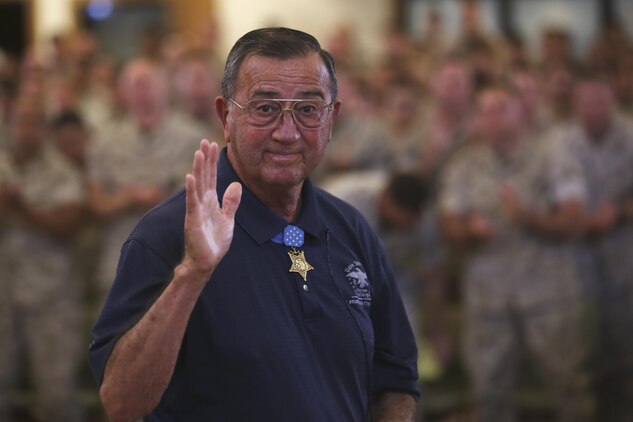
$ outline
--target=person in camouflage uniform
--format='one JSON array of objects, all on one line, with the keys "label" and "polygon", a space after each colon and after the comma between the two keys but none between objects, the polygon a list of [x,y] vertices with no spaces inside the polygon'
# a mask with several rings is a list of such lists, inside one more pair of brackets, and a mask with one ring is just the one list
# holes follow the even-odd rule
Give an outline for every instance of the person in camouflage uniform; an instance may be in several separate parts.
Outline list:
[{"label": "person in camouflage uniform", "polygon": [[103,296],[109,289],[115,274],[121,246],[140,217],[153,206],[184,184],[184,178],[190,164],[190,158],[200,142],[199,133],[169,111],[166,79],[156,64],[145,59],[136,59],[128,63],[121,76],[120,87],[130,115],[97,132],[88,154],[91,201],[95,213],[103,218],[105,235],[101,260],[96,278]]},{"label": "person in camouflage uniform", "polygon": [[583,223],[585,235],[577,254],[586,286],[597,302],[600,316],[599,325],[597,380],[600,415],[600,420],[619,421],[633,421],[633,205],[633,127],[629,121],[616,114],[614,99],[607,82],[593,75],[585,75],[578,84],[576,101],[578,119],[571,129],[562,134],[562,141],[571,145],[571,153],[581,164],[587,187],[587,214]]},{"label": "person in camouflage uniform", "polygon": [[544,139],[527,141],[522,134],[523,124],[517,99],[504,87],[492,87],[483,91],[477,98],[475,116],[477,138],[450,160],[441,183],[439,206],[446,235],[455,245],[467,248],[469,252],[464,271],[465,361],[471,377],[480,421],[512,421],[516,418],[512,395],[520,348],[523,340],[536,359],[553,391],[560,421],[589,420],[592,404],[588,389],[588,380],[583,367],[586,347],[581,330],[582,298],[576,276],[572,244],[568,240],[578,229],[584,195],[584,187],[580,169],[561,146]]},{"label": "person in camouflage uniform", "polygon": [[15,368],[14,352],[22,347],[36,395],[36,417],[42,421],[79,421],[81,416],[81,408],[78,398],[76,374],[82,350],[81,301],[81,291],[72,270],[69,237],[81,220],[81,205],[85,198],[79,175],[72,168],[55,150],[45,143],[45,120],[43,111],[36,101],[22,99],[11,116],[10,127],[11,140],[8,153],[0,172],[0,195],[3,200],[1,249],[3,264],[0,285],[1,308],[0,355],[5,361],[1,362],[0,397],[6,398],[12,385],[13,374],[8,368]]}]

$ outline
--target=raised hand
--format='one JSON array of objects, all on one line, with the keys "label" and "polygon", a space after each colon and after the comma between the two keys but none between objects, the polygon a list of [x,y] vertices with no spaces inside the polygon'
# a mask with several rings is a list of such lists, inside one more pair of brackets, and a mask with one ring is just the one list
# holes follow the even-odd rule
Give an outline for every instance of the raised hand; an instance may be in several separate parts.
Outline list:
[{"label": "raised hand", "polygon": [[208,278],[228,250],[232,241],[234,226],[235,214],[240,203],[242,191],[241,185],[235,182],[230,185],[225,192],[221,208],[216,189],[218,155],[218,145],[214,143],[210,144],[207,140],[203,140],[194,156],[192,173],[188,174],[186,178],[186,212],[184,233],[185,237],[185,255],[183,261],[189,269],[201,274]]}]

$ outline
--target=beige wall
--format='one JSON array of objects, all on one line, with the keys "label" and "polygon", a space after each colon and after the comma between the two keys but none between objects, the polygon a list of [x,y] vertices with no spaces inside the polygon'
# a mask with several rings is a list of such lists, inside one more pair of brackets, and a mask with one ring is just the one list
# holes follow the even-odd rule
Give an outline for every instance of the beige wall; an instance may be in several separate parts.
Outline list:
[{"label": "beige wall", "polygon": [[73,29],[74,25],[74,0],[32,0],[33,4],[33,34],[35,42],[39,44],[51,36],[55,34],[67,31]]},{"label": "beige wall", "polygon": [[[223,53],[227,53],[229,48],[239,36],[252,29],[267,25],[281,25],[303,30],[311,33],[324,42],[332,31],[339,25],[348,24],[353,28],[361,51],[370,59],[376,56],[379,47],[381,34],[390,22],[390,0],[198,0],[164,0],[174,11],[174,20],[179,28],[186,27],[186,22],[197,18],[202,13],[212,13],[217,16],[220,26]],[[81,0],[33,0],[33,12],[34,38],[37,44],[41,44],[52,35],[74,28],[74,4]],[[184,11],[179,5],[186,6]],[[192,21],[192,26],[198,23]]]},{"label": "beige wall", "polygon": [[274,25],[286,26],[306,31],[316,36],[321,42],[325,41],[330,33],[338,26],[342,24],[348,24],[352,26],[361,50],[370,60],[375,57],[380,46],[381,33],[390,23],[390,0],[270,0],[266,1],[250,0],[215,0],[215,6],[222,30],[224,52],[228,52],[229,48],[241,35],[250,30],[261,26]]}]

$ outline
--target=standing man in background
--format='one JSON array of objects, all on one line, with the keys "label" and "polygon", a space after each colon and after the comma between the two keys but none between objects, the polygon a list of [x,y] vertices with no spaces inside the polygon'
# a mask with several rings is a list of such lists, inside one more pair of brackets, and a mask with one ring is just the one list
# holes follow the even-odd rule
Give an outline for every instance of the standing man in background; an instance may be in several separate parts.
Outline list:
[{"label": "standing man in background", "polygon": [[578,119],[558,142],[571,144],[571,155],[580,162],[587,186],[587,210],[583,223],[584,238],[579,251],[579,262],[586,286],[597,301],[600,319],[598,349],[597,384],[598,388],[599,420],[628,421],[633,419],[633,198],[633,127],[629,121],[616,113],[614,96],[607,82],[596,75],[584,75],[579,79],[575,101]]},{"label": "standing man in background", "polygon": [[584,186],[580,165],[557,143],[550,143],[548,139],[528,140],[517,97],[505,86],[485,88],[477,97],[475,115],[479,138],[462,149],[448,163],[442,181],[439,200],[444,229],[448,239],[469,252],[464,268],[465,361],[473,383],[479,422],[514,421],[517,416],[511,397],[523,341],[533,355],[553,393],[559,420],[567,422],[590,421],[592,405],[585,365],[587,345],[581,329],[582,299],[576,272],[572,241],[580,229],[584,196]]},{"label": "standing man in background", "polygon": [[[0,397],[5,400],[13,386],[16,351],[24,354],[35,392],[35,421],[72,422],[81,420],[81,408],[79,404],[77,374],[80,362],[82,338],[81,313],[81,287],[72,267],[72,236],[82,222],[82,208],[85,198],[81,175],[49,142],[44,111],[38,98],[25,97],[19,99],[11,115],[9,128],[11,136],[6,160],[0,166],[0,200],[3,204],[0,216],[3,231],[0,240],[0,255],[3,261],[0,278]],[[11,421],[0,403],[0,418]]]},{"label": "standing man in background", "polygon": [[169,107],[167,79],[157,63],[145,58],[138,58],[127,63],[119,79],[119,89],[129,116],[114,120],[96,132],[88,152],[88,164],[90,184],[90,203],[95,214],[102,219],[104,236],[102,253],[96,277],[102,299],[111,286],[120,252],[120,247],[140,217],[151,208],[179,188],[181,181],[199,141],[199,132],[188,126],[185,121],[172,113]]},{"label": "standing man in background", "polygon": [[228,146],[220,154],[217,145],[203,141],[195,155],[192,173],[186,177],[186,188],[145,215],[124,245],[115,281],[92,335],[91,364],[100,387],[101,400],[113,421],[131,421],[144,416],[146,421],[190,420],[365,421],[372,416],[379,421],[412,421],[418,396],[415,341],[385,253],[366,221],[351,207],[312,185],[308,178],[322,158],[340,108],[333,59],[311,35],[287,28],[267,28],[249,32],[236,42],[227,59],[221,95],[215,101]]}]

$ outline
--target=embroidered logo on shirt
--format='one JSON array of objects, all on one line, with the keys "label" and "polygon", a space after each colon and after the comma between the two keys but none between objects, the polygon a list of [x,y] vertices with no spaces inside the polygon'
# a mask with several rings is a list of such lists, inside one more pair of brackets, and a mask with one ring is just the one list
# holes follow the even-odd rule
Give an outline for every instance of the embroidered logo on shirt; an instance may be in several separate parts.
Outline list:
[{"label": "embroidered logo on shirt", "polygon": [[345,268],[345,276],[354,292],[349,300],[350,305],[371,306],[371,295],[370,286],[367,275],[361,263],[356,260]]}]

